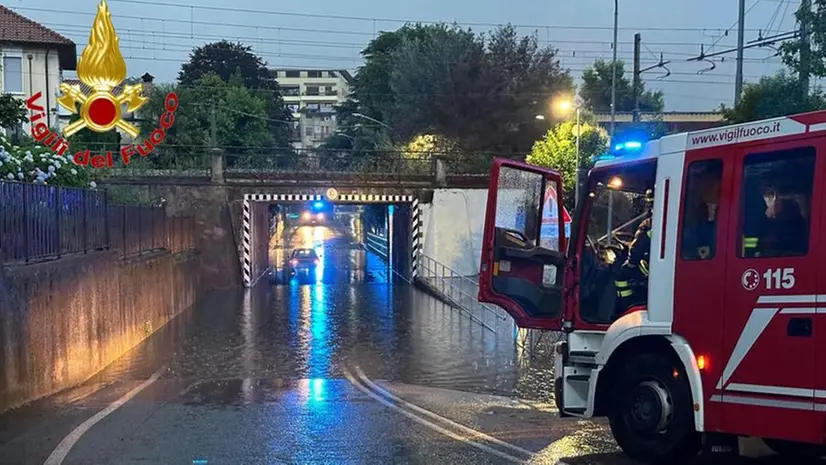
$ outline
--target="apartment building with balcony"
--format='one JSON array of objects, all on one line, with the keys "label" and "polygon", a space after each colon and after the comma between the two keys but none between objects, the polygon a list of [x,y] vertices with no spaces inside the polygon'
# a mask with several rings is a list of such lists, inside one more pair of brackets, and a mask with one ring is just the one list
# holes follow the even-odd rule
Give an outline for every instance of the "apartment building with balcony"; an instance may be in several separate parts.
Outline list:
[{"label": "apartment building with balcony", "polygon": [[347,99],[354,74],[346,70],[274,69],[270,72],[278,81],[285,103],[292,111],[295,122],[294,138],[293,143],[297,149],[309,149],[319,147],[336,129],[337,125],[335,107],[341,104]]}]

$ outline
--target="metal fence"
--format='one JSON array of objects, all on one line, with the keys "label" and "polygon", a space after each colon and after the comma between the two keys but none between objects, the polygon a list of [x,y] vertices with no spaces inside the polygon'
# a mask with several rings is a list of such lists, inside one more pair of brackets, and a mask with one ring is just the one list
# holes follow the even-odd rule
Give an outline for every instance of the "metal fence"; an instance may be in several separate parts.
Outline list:
[{"label": "metal fence", "polygon": [[426,255],[421,253],[419,278],[441,297],[452,303],[472,319],[493,332],[507,331],[511,332],[517,345],[533,354],[550,354],[551,346],[562,337],[562,333],[546,331],[529,330],[516,327],[511,317],[503,310],[497,306],[481,303],[477,299],[479,287],[477,276],[466,276]]},{"label": "metal fence", "polygon": [[67,254],[82,253],[97,250],[117,250],[124,258],[150,251],[164,249],[176,252],[194,248],[194,220],[190,218],[168,218],[163,207],[109,205],[105,191],[11,182],[0,182],[0,262],[26,262],[60,257]]}]

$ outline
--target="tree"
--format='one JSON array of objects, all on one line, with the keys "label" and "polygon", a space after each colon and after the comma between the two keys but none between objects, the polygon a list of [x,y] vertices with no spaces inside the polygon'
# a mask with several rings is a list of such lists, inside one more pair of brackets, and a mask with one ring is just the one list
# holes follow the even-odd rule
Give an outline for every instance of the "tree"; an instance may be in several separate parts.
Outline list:
[{"label": "tree", "polygon": [[354,150],[360,149],[359,138],[362,131],[373,130],[394,140],[394,145],[400,147],[422,134],[431,134],[454,142],[461,153],[491,152],[512,154],[528,152],[531,142],[542,134],[541,127],[536,124],[535,115],[542,110],[553,95],[573,92],[572,78],[560,67],[554,48],[539,46],[537,36],[519,37],[511,26],[501,28],[490,35],[476,34],[469,30],[443,24],[429,25],[405,25],[397,31],[383,33],[373,40],[362,53],[366,61],[357,74],[351,101],[350,114],[357,112],[388,124],[393,130],[379,129],[361,119],[351,118],[344,112],[340,117],[347,134],[355,139]]},{"label": "tree", "polygon": [[[203,75],[192,87],[161,85],[155,87],[146,108],[145,114],[150,118],[143,127],[144,137],[160,125],[160,118],[164,111],[164,101],[170,91],[175,90],[179,98],[179,106],[175,114],[175,122],[168,131],[166,139],[151,156],[151,164],[156,167],[204,168],[208,166],[210,149],[215,145],[226,148],[228,166],[245,167],[270,167],[281,161],[276,157],[268,156],[277,151],[277,145],[269,129],[266,102],[254,93],[243,87],[240,77],[230,77],[230,83],[224,82],[217,74]],[[216,141],[212,140],[212,111],[215,112]]]},{"label": "tree", "polygon": [[14,130],[20,127],[21,124],[28,121],[27,112],[25,104],[22,100],[16,98],[10,94],[6,93],[0,95],[0,127],[10,130]]},{"label": "tree", "polygon": [[[826,76],[826,0],[813,0],[812,10],[807,12],[798,9],[795,15],[799,24],[807,24],[811,32],[809,37],[810,49],[810,57],[808,65],[808,72],[813,76],[821,77]],[[801,43],[799,39],[792,39],[780,45],[779,52],[785,64],[795,73],[800,73],[800,51]],[[802,89],[798,88],[798,93],[803,94]]]},{"label": "tree", "polygon": [[810,111],[826,108],[826,101],[822,92],[818,89],[803,95],[799,91],[799,80],[783,71],[773,76],[764,76],[756,83],[748,83],[744,85],[743,92],[740,100],[736,106],[729,108],[724,105],[720,107],[727,122],[732,123],[739,123]]},{"label": "tree", "polygon": [[[572,209],[574,204],[574,193],[576,170],[576,122],[567,121],[559,124],[547,132],[544,138],[535,142],[531,151],[526,158],[527,163],[548,167],[560,171],[564,186],[567,186],[565,196],[565,204],[568,209]],[[580,149],[580,169],[587,169],[592,166],[596,158],[607,152],[609,139],[606,131],[598,126],[588,122],[581,122]]]},{"label": "tree", "polygon": [[290,138],[292,127],[292,113],[285,105],[277,81],[268,69],[265,62],[253,53],[251,47],[238,43],[234,43],[223,40],[196,48],[191,52],[189,61],[183,64],[178,76],[178,82],[185,87],[195,86],[204,76],[217,75],[225,84],[236,74],[241,80],[240,84],[265,103],[268,126],[276,145],[284,150],[291,147]]},{"label": "tree", "polygon": [[[611,63],[597,58],[592,67],[585,69],[582,76],[583,83],[579,93],[584,102],[593,112],[610,112],[612,80],[612,68]],[[619,59],[616,63],[616,111],[629,112],[634,110],[633,95],[633,88],[629,78],[624,76],[624,62]],[[659,112],[663,110],[664,104],[663,91],[646,91],[643,81],[640,86],[639,102],[640,110],[647,112]]]}]

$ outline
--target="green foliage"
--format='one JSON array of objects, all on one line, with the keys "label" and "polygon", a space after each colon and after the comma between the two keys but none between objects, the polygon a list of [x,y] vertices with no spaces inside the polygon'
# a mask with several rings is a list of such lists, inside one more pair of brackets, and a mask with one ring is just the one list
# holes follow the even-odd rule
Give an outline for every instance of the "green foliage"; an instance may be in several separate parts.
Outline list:
[{"label": "green foliage", "polygon": [[[583,83],[579,94],[586,104],[592,111],[601,112],[610,112],[611,95],[612,69],[611,62],[597,59],[591,67],[585,69],[582,76]],[[616,111],[625,112],[633,111],[634,107],[633,100],[633,87],[629,78],[624,75],[624,62],[619,59],[616,63]],[[639,104],[641,112],[661,112],[664,107],[663,93],[659,91],[646,91],[644,85],[641,81]]]},{"label": "green foliage", "polygon": [[6,93],[0,95],[0,127],[13,130],[17,128],[23,123],[28,122],[27,112],[25,104],[22,100],[16,98],[10,94]]},{"label": "green foliage", "polygon": [[804,96],[800,91],[799,79],[782,71],[773,76],[764,76],[756,83],[748,83],[744,85],[743,92],[738,105],[730,108],[723,105],[721,109],[727,122],[732,123],[739,123],[816,110],[826,108],[826,101],[822,92],[818,89]]},{"label": "green foliage", "polygon": [[[812,0],[812,11],[806,12],[799,9],[795,14],[798,24],[804,23],[809,25],[811,30],[810,41],[810,47],[809,74],[820,77],[826,76],[826,0]],[[779,52],[785,64],[795,73],[800,73],[800,42],[798,38],[784,42],[780,45]],[[805,93],[798,86],[798,92],[801,96]]]},{"label": "green foliage", "polygon": [[[236,77],[229,80],[234,84],[225,83],[217,74],[206,74],[191,86],[160,85],[155,87],[144,112],[150,119],[144,127],[145,136],[160,125],[160,119],[164,111],[165,99],[169,92],[174,90],[180,99],[173,126],[168,130],[166,139],[149,158],[152,166],[159,168],[207,168],[210,162],[210,150],[213,145],[211,116],[214,108],[217,145],[225,148],[228,166],[235,167],[260,168],[274,166],[284,158],[267,157],[278,147],[268,125],[267,103],[256,94],[241,85],[242,80]],[[291,151],[281,152],[291,155]]]},{"label": "green foliage", "polygon": [[[353,138],[353,151],[379,149],[390,140],[393,146],[400,147],[421,134],[433,134],[455,142],[459,150],[468,153],[480,151],[507,153],[528,152],[532,140],[542,135],[542,127],[536,123],[535,114],[543,112],[552,96],[561,93],[571,93],[573,86],[571,78],[560,66],[554,49],[539,47],[537,36],[519,37],[511,26],[503,27],[489,35],[442,24],[428,25],[415,24],[381,34],[362,51],[365,62],[356,76],[350,101],[341,108],[340,119],[343,131]],[[348,116],[356,112],[363,114],[388,124],[392,131],[360,118]],[[344,144],[331,139],[330,144]]]},{"label": "green foliage", "polygon": [[[271,135],[270,145],[274,145],[284,151],[291,150],[290,138],[292,127],[292,114],[285,105],[277,82],[268,69],[265,62],[253,53],[251,47],[238,43],[233,43],[223,40],[196,48],[191,52],[189,61],[183,64],[178,76],[179,84],[184,88],[204,86],[203,79],[212,76],[217,76],[222,83],[229,83],[231,87],[244,87],[254,96],[264,102],[267,127]],[[219,84],[215,90],[220,91],[224,88]],[[212,77],[209,83],[218,83]],[[207,93],[212,89],[204,88]]]},{"label": "green foliage", "polygon": [[0,180],[34,183],[47,185],[95,188],[96,184],[92,179],[90,169],[82,166],[76,165],[71,157],[65,157],[54,154],[49,148],[39,145],[34,145],[26,147],[12,145],[5,136],[0,135]]},{"label": "green foliage", "polygon": [[[527,163],[538,165],[558,170],[561,174],[565,188],[565,204],[567,208],[572,209],[574,202],[574,197],[576,169],[576,123],[572,121],[566,121],[549,130],[544,138],[535,142],[531,151],[526,158]],[[581,129],[579,158],[581,169],[589,169],[593,164],[596,158],[607,152],[609,139],[607,132],[598,126],[588,122],[581,122]]]}]

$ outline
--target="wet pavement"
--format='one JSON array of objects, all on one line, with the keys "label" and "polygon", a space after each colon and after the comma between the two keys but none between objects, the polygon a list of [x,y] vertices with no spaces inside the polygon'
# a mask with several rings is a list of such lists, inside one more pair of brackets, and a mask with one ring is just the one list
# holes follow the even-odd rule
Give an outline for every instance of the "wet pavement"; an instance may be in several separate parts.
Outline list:
[{"label": "wet pavement", "polygon": [[[629,463],[617,450],[603,422],[558,419],[551,403],[551,360],[546,356],[533,356],[517,344],[507,323],[491,330],[394,275],[378,257],[360,246],[349,225],[334,223],[327,226],[286,227],[284,240],[271,249],[272,276],[250,292],[212,293],[83,385],[0,416],[0,464],[118,464],[413,463],[553,463],[616,465]],[[316,248],[320,263],[310,272],[291,277],[288,254],[296,247]]]}]

